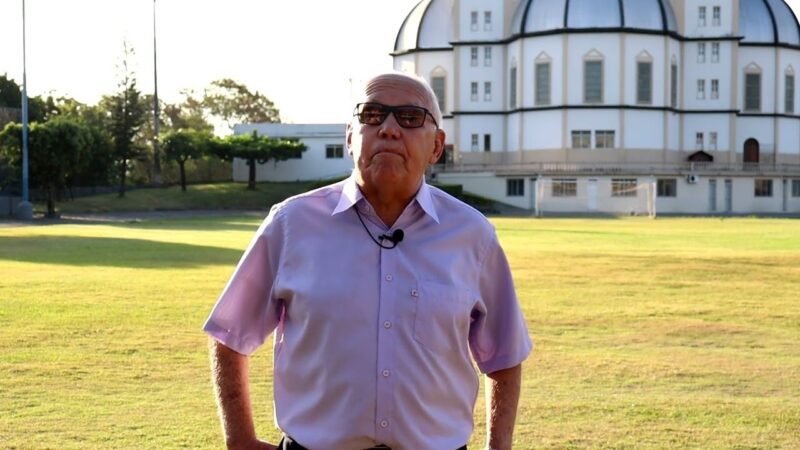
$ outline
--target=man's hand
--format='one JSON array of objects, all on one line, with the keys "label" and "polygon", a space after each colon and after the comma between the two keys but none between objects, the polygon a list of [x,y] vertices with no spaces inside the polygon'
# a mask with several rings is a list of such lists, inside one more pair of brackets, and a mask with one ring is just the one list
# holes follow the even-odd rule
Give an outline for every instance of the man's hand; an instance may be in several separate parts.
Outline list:
[{"label": "man's hand", "polygon": [[521,364],[517,366],[487,374],[485,389],[486,395],[487,447],[499,450],[508,450],[512,449],[513,432],[521,386]]},{"label": "man's hand", "polygon": [[209,342],[209,352],[212,375],[212,382],[227,448],[231,450],[277,450],[276,446],[257,439],[252,416],[251,404],[249,394],[249,357],[238,353],[212,338]]}]

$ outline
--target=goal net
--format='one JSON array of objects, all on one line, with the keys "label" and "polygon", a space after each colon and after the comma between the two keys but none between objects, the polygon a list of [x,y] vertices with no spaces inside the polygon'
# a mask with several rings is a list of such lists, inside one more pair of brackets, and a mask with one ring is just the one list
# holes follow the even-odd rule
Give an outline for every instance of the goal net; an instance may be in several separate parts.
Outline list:
[{"label": "goal net", "polygon": [[650,178],[620,177],[598,177],[594,178],[578,177],[557,177],[539,177],[535,182],[535,210],[537,216],[568,214],[598,214],[631,215],[656,217],[656,181]]}]

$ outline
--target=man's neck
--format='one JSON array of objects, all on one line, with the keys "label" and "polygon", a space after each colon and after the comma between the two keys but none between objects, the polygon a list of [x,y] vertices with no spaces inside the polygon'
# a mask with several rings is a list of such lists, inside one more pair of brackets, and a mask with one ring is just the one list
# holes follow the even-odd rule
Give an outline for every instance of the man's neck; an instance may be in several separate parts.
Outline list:
[{"label": "man's neck", "polygon": [[369,203],[375,210],[376,215],[382,220],[385,225],[391,228],[403,212],[407,206],[414,198],[419,188],[419,185],[416,190],[404,192],[393,189],[389,186],[383,187],[379,190],[369,190],[365,186],[359,185],[362,193]]}]

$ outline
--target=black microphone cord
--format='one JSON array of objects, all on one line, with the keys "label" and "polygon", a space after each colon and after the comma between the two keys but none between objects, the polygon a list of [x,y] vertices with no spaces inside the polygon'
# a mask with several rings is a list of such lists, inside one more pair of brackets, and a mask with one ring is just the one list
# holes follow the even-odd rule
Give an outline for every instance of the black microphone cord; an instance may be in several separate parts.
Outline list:
[{"label": "black microphone cord", "polygon": [[[353,209],[354,209],[361,223],[365,230],[373,241],[380,247],[384,249],[392,249],[396,247],[404,238],[404,234],[403,230],[399,229],[395,230],[392,235],[387,235],[383,234],[379,235],[380,241],[375,238],[369,230],[362,218],[358,209],[356,205],[353,205]],[[389,240],[392,244],[391,246],[387,246],[382,244],[383,239]]]}]

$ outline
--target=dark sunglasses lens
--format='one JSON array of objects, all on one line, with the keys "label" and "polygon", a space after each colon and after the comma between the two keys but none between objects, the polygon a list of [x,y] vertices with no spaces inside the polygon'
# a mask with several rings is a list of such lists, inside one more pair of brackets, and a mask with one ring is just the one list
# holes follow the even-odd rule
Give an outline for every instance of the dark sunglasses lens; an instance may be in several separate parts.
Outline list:
[{"label": "dark sunglasses lens", "polygon": [[401,126],[406,127],[414,128],[422,126],[424,123],[426,115],[426,111],[422,108],[410,107],[402,107],[395,110],[395,116]]},{"label": "dark sunglasses lens", "polygon": [[388,114],[388,112],[383,105],[373,104],[360,104],[358,106],[357,113],[359,120],[362,124],[377,125],[383,122]]}]

